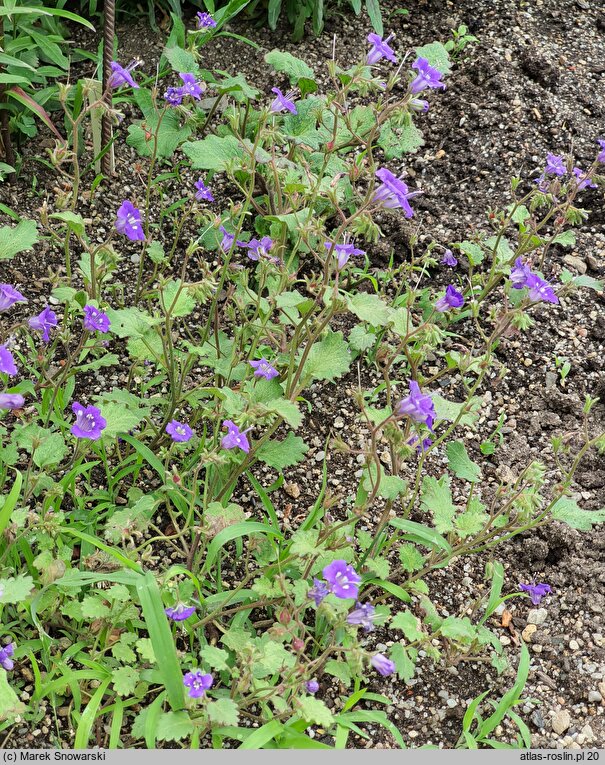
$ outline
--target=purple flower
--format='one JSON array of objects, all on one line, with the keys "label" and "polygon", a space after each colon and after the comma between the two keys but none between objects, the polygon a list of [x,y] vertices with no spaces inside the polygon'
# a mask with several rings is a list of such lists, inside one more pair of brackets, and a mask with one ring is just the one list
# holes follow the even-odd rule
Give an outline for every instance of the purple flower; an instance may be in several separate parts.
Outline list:
[{"label": "purple flower", "polygon": [[14,654],[14,649],[15,647],[13,643],[9,643],[9,644],[0,648],[0,664],[5,670],[9,671],[13,669],[14,663],[11,658]]},{"label": "purple flower", "polygon": [[203,674],[201,670],[194,670],[185,674],[183,678],[183,685],[189,689],[188,694],[190,698],[200,698],[204,696],[206,691],[212,687],[213,683],[213,678],[211,674]]},{"label": "purple flower", "polygon": [[430,107],[429,102],[423,99],[417,99],[415,98],[410,101],[410,107],[412,111],[420,113],[427,113]]},{"label": "purple flower", "polygon": [[354,598],[358,598],[358,587],[361,582],[361,578],[352,566],[348,564],[343,560],[335,560],[323,569],[323,577],[331,587],[331,592],[339,598],[343,599]]},{"label": "purple flower", "polygon": [[260,241],[254,237],[249,243],[239,242],[237,243],[241,246],[246,247],[248,250],[247,256],[252,260],[257,261],[262,257],[268,257],[269,252],[273,246],[274,242],[270,237],[264,236]]},{"label": "purple flower", "polygon": [[105,333],[108,332],[110,325],[110,321],[107,315],[98,308],[92,305],[85,305],[83,310],[84,312],[84,328],[89,331],[97,331]]},{"label": "purple flower", "polygon": [[574,167],[572,172],[576,180],[578,191],[588,187],[591,188],[597,188],[597,186],[591,179],[589,175],[578,167]]},{"label": "purple flower", "polygon": [[319,689],[319,683],[314,679],[307,681],[306,686],[307,691],[312,694],[315,694]]},{"label": "purple flower", "polygon": [[237,425],[230,420],[224,420],[222,426],[228,428],[228,433],[222,438],[221,443],[222,447],[226,449],[241,448],[245,453],[249,453],[250,447],[246,434],[252,428],[249,428],[241,432]]},{"label": "purple flower", "polygon": [[465,301],[461,293],[456,290],[453,285],[447,285],[446,292],[435,304],[435,310],[438,312],[445,312],[452,309],[462,307]]},{"label": "purple flower", "polygon": [[214,201],[214,197],[209,187],[206,186],[201,178],[195,183],[196,192],[195,197],[198,201],[207,201],[212,202]]},{"label": "purple flower", "polygon": [[166,431],[171,437],[174,442],[187,442],[193,437],[193,432],[189,425],[173,419],[166,427]]},{"label": "purple flower", "polygon": [[566,174],[566,168],[564,159],[560,156],[548,152],[546,160],[545,173],[551,175],[562,176]]},{"label": "purple flower", "polygon": [[427,437],[421,440],[417,435],[413,435],[407,442],[408,445],[417,447],[415,448],[419,453],[423,453],[428,450],[432,443],[432,439]]},{"label": "purple flower", "polygon": [[16,375],[18,371],[12,354],[5,345],[0,345],[0,372],[12,376]]},{"label": "purple flower", "polygon": [[445,85],[440,79],[442,75],[439,70],[431,66],[426,58],[418,57],[411,67],[416,69],[418,73],[416,77],[410,85],[410,90],[414,95],[428,88],[433,89],[441,88],[445,89]]},{"label": "purple flower", "polygon": [[367,56],[366,63],[370,66],[375,64],[383,58],[386,58],[395,64],[397,61],[395,54],[391,47],[388,44],[390,40],[395,36],[392,32],[384,41],[381,36],[374,33],[370,33],[367,38],[367,39],[371,46]]},{"label": "purple flower", "polygon": [[56,315],[48,305],[38,316],[30,318],[28,321],[29,326],[33,329],[42,332],[42,339],[44,343],[49,342],[51,328],[57,326],[57,319]]},{"label": "purple flower", "polygon": [[124,86],[129,86],[138,90],[139,87],[132,77],[130,73],[139,64],[136,61],[132,62],[125,68],[121,66],[117,61],[111,61],[111,68],[112,74],[110,75],[109,82],[110,87],[114,89]]},{"label": "purple flower", "polygon": [[351,611],[347,617],[347,623],[353,625],[358,625],[362,626],[365,633],[371,632],[374,628],[373,620],[375,619],[375,608],[370,602],[362,604],[358,602],[355,609]]},{"label": "purple flower", "polygon": [[72,409],[76,416],[76,420],[71,429],[71,433],[78,438],[86,439],[95,441],[99,439],[107,424],[100,411],[97,407],[92,406],[84,407],[78,402],[72,403]]},{"label": "purple flower", "polygon": [[142,225],[141,212],[129,201],[125,199],[117,212],[116,228],[119,233],[124,235],[132,241],[145,241],[145,236]]},{"label": "purple flower", "polygon": [[248,363],[254,368],[254,377],[263,377],[268,380],[270,380],[279,375],[277,370],[263,357],[259,360],[252,360]]},{"label": "purple flower", "polygon": [[436,414],[434,404],[431,396],[422,394],[418,383],[413,380],[409,380],[409,386],[410,394],[396,406],[395,411],[398,416],[407,416],[415,422],[422,424],[426,424],[431,431]]},{"label": "purple flower", "polygon": [[526,584],[520,583],[519,587],[521,591],[529,593],[533,605],[539,605],[543,597],[547,594],[551,592],[551,587],[545,583],[538,583]]},{"label": "purple flower", "polygon": [[27,299],[23,295],[10,285],[3,282],[0,286],[0,313],[9,309],[16,303],[21,302],[27,303]]},{"label": "purple flower", "polygon": [[195,611],[195,606],[187,606],[182,603],[178,603],[173,607],[164,608],[166,616],[170,619],[177,622],[183,621],[189,618]]},{"label": "purple flower", "polygon": [[183,100],[184,94],[182,88],[178,88],[173,86],[169,86],[163,95],[168,105],[173,106],[177,106],[181,105]]},{"label": "purple flower", "polygon": [[527,281],[532,273],[528,265],[524,264],[522,258],[518,257],[515,261],[514,268],[511,270],[510,277],[512,283],[512,287],[516,289],[521,289],[527,286]]},{"label": "purple flower", "polygon": [[[220,248],[224,253],[228,253],[232,248],[235,237],[235,235],[227,231],[224,226],[221,225],[218,230],[222,233],[223,237],[220,243]],[[247,244],[242,243],[244,247]]]},{"label": "purple flower", "polygon": [[329,252],[332,251],[337,257],[338,270],[341,270],[347,263],[351,256],[365,256],[366,252],[357,248],[351,243],[333,244],[333,243],[329,241],[323,242],[325,247]]},{"label": "purple flower", "polygon": [[24,398],[21,394],[0,393],[0,410],[9,410],[18,409],[22,408],[25,402]]},{"label": "purple flower", "polygon": [[291,99],[294,95],[296,91],[291,91],[284,95],[280,89],[275,87],[271,90],[277,96],[272,102],[269,109],[270,113],[278,113],[284,110],[288,111],[295,115],[298,113],[295,103]]},{"label": "purple flower", "polygon": [[543,279],[535,273],[530,272],[525,285],[529,288],[529,296],[532,301],[544,301],[558,304],[559,300],[548,282]]},{"label": "purple flower", "polygon": [[597,156],[597,162],[601,163],[605,163],[605,139],[597,139],[597,141],[601,149],[601,150]]},{"label": "purple flower", "polygon": [[385,677],[393,674],[396,670],[396,666],[392,661],[382,654],[378,653],[371,658],[371,664],[379,673],[381,675]]},{"label": "purple flower", "polygon": [[197,82],[193,73],[179,73],[179,76],[183,82],[181,89],[183,96],[188,95],[200,101],[203,90],[203,85]]},{"label": "purple flower", "polygon": [[196,26],[198,30],[205,29],[213,28],[217,26],[217,23],[210,14],[206,12],[198,12],[196,15]]},{"label": "purple flower", "polygon": [[319,606],[321,603],[330,592],[330,590],[324,582],[314,577],[314,585],[308,592],[308,597],[314,600],[316,606]]},{"label": "purple flower", "polygon": [[380,203],[383,207],[391,209],[403,208],[405,217],[411,218],[414,214],[408,200],[421,193],[420,191],[410,192],[407,185],[401,178],[397,178],[393,173],[386,168],[382,168],[376,171],[376,177],[382,182],[375,191],[373,201]]},{"label": "purple flower", "polygon": [[450,249],[446,249],[441,260],[441,263],[448,266],[453,267],[457,266],[458,262],[452,251]]}]

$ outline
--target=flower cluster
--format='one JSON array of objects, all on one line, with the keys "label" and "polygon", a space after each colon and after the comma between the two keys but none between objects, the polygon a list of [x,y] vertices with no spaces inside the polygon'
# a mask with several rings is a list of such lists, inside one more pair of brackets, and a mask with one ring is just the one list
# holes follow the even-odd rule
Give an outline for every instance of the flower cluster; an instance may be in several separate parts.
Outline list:
[{"label": "flower cluster", "polygon": [[510,279],[514,289],[528,288],[530,299],[535,302],[544,301],[558,304],[559,300],[549,283],[537,274],[531,271],[528,265],[524,263],[522,258],[518,257],[515,262],[514,268],[511,270]]},{"label": "flower cluster", "polygon": [[205,83],[197,81],[194,73],[178,73],[181,79],[183,84],[179,87],[172,86],[167,88],[164,97],[168,105],[173,106],[180,106],[185,98],[190,97],[196,100],[200,100],[202,94],[205,89]]},{"label": "flower cluster", "polygon": [[[540,191],[547,192],[551,191],[551,177],[561,179],[568,175],[569,170],[569,166],[563,157],[548,152],[544,169],[540,176],[535,181]],[[589,173],[576,166],[571,169],[570,181],[575,184],[578,191],[588,188],[596,188],[596,184],[593,181]],[[597,161],[601,162],[605,161],[605,140],[598,138],[598,143],[602,150],[597,157]]]}]

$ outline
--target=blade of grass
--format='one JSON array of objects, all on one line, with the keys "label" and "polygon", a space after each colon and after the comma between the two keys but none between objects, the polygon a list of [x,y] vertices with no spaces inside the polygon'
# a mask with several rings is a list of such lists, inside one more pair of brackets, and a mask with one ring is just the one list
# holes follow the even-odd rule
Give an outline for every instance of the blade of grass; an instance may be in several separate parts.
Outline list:
[{"label": "blade of grass", "polygon": [[74,749],[87,749],[89,737],[99,708],[108,686],[111,681],[111,676],[104,679],[91,698],[84,711],[77,727],[74,743]]},{"label": "blade of grass", "polygon": [[4,503],[0,512],[0,535],[2,535],[8,525],[12,513],[16,505],[20,495],[22,484],[22,474],[16,469],[16,477],[10,492],[7,497],[4,498]]},{"label": "blade of grass", "polygon": [[167,695],[168,701],[173,711],[178,711],[184,708],[184,687],[182,681],[182,673],[174,642],[157,583],[153,574],[149,572],[137,580],[137,590],[158,667],[162,676]]}]

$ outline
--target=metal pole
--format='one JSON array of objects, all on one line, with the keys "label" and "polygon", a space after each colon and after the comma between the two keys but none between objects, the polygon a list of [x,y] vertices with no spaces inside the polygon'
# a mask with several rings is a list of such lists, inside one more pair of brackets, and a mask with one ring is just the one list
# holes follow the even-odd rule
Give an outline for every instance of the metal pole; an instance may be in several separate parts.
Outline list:
[{"label": "metal pole", "polygon": [[[103,58],[103,89],[105,104],[109,110],[112,105],[112,95],[109,81],[111,74],[111,63],[113,59],[113,53],[115,33],[115,0],[105,0],[104,7],[104,35]],[[106,110],[102,119],[102,144],[105,149],[112,141],[112,127],[110,114]],[[114,167],[113,146],[102,156],[102,171],[107,177],[113,173]]]}]

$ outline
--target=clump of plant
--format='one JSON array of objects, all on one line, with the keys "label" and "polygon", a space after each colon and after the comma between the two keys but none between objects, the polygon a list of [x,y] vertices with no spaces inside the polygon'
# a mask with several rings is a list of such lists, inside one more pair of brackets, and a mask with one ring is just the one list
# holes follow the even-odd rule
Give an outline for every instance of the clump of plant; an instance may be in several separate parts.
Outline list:
[{"label": "clump of plant", "polygon": [[[487,660],[502,673],[508,662],[489,619],[504,599],[520,594],[495,559],[487,567],[488,593],[446,615],[431,599],[431,574],[458,558],[491,550],[509,538],[557,519],[582,530],[605,520],[605,510],[586,512],[569,495],[576,469],[588,450],[605,447],[603,434],[593,433],[589,398],[574,438],[553,439],[549,462],[559,471],[556,485],[546,481],[546,464],[536,461],[491,493],[482,481],[484,467],[467,452],[460,429],[476,430],[487,383],[507,373],[494,352],[510,330],[529,331],[536,304],[562,311],[561,297],[600,283],[564,272],[560,283],[544,277],[550,248],[574,243],[571,228],[587,217],[576,199],[593,182],[605,152],[585,171],[551,154],[538,184],[514,179],[508,209],[489,212],[488,229],[448,246],[434,242],[377,268],[373,254],[386,216],[413,218],[420,190],[387,167],[424,142],[415,120],[429,108],[428,93],[445,89],[450,59],[439,42],[417,49],[407,70],[389,41],[373,34],[366,57],[348,70],[329,62],[330,90],[321,94],[314,71],[301,60],[277,50],[265,56],[280,77],[268,98],[244,79],[202,70],[198,34],[176,35],[163,53],[176,75],[160,88],[139,88],[132,70],[114,63],[114,88],[132,87],[143,118],[128,127],[128,140],[146,163],[146,180],[121,202],[108,237],[97,237],[77,210],[77,195],[61,194],[57,212],[42,208],[39,233],[33,220],[0,232],[3,259],[35,245],[41,232],[63,250],[68,271],[55,282],[43,312],[3,323],[0,362],[4,383],[0,480],[7,488],[0,512],[3,613],[9,664],[32,666],[38,678],[33,699],[70,707],[77,747],[87,745],[96,718],[112,718],[104,745],[116,747],[122,735],[149,747],[174,739],[188,746],[325,747],[310,735],[316,725],[338,749],[365,723],[380,724],[404,747],[404,735],[380,708],[390,699],[369,689],[385,677],[412,680],[421,650],[431,661]],[[313,503],[294,520],[279,491],[310,450],[300,432],[310,404],[309,388],[348,384],[362,438],[332,438],[330,450],[361,466],[361,477],[339,497],[328,488],[329,461]],[[495,717],[482,721],[479,699],[465,717],[462,745],[489,743]],[[26,288],[0,285],[0,311],[17,311],[28,299]],[[514,687],[498,707],[499,721],[519,700],[526,675],[525,655]],[[380,385],[366,389],[351,365],[380,374]],[[520,588],[538,603],[551,588],[535,581]],[[325,689],[336,684],[340,701],[330,709],[324,701]],[[80,165],[75,153],[56,159],[64,172]],[[3,714],[25,713],[13,690]],[[455,394],[439,395],[436,381],[455,379]],[[164,204],[173,183],[181,183],[182,198]],[[499,429],[486,440],[486,456],[499,447]],[[195,183],[180,180],[191,167],[201,174]],[[376,649],[375,634],[388,637],[389,650]],[[259,466],[271,471],[268,487]]]}]

